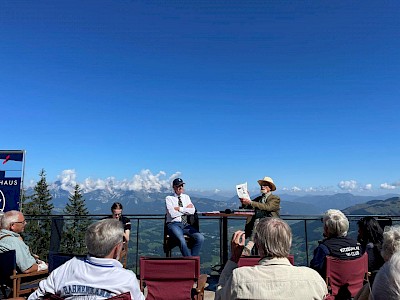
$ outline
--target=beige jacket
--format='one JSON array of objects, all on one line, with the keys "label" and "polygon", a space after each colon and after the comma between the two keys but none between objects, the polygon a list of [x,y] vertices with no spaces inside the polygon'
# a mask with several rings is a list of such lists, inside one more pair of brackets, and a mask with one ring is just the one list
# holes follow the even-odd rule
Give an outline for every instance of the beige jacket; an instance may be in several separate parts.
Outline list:
[{"label": "beige jacket", "polygon": [[323,299],[328,292],[325,282],[317,272],[307,267],[300,267],[292,266],[287,258],[273,258],[271,259],[265,258],[260,261],[258,265],[251,267],[242,267],[238,268],[236,263],[229,260],[221,274],[217,289],[215,296],[216,300],[245,299],[288,300],[290,299],[297,300]]}]

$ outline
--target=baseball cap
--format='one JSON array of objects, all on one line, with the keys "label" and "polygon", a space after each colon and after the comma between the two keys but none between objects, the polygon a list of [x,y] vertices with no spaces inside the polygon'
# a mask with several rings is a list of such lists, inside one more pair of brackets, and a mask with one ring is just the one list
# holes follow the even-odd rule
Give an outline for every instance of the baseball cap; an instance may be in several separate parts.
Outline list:
[{"label": "baseball cap", "polygon": [[181,178],[177,178],[173,180],[173,186],[177,186],[185,184]]}]

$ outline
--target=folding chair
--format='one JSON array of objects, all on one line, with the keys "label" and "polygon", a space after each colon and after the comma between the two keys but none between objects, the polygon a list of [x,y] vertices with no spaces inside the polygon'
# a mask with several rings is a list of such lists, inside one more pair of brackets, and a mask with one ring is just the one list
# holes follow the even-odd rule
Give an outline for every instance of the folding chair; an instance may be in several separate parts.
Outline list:
[{"label": "folding chair", "polygon": [[[238,263],[238,267],[249,266],[253,266],[258,265],[258,263],[261,258],[260,256],[241,256]],[[294,255],[291,254],[287,257],[291,264],[294,265]]]},{"label": "folding chair", "polygon": [[27,274],[22,273],[17,275],[16,264],[16,255],[15,250],[12,250],[1,253],[0,254],[0,282],[1,290],[3,294],[4,298],[7,298],[7,287],[12,291],[12,297],[15,298],[25,294],[29,294],[38,288],[38,283],[48,275],[48,270],[32,272]]},{"label": "folding chair", "polygon": [[[169,235],[168,232],[168,228],[166,223],[167,217],[167,215],[165,215],[164,224],[164,233],[163,248],[164,252],[168,258],[172,256],[172,249],[178,246],[179,246],[179,241],[175,238]],[[192,215],[188,215],[188,223],[192,226],[199,231],[199,221],[197,211]],[[193,239],[186,235],[184,235],[187,244],[189,248],[191,248],[193,243]]]},{"label": "folding chair", "polygon": [[153,257],[140,257],[140,283],[141,289],[145,294],[145,287],[147,290],[147,300],[161,299],[164,300],[189,300],[193,299],[202,300],[204,299],[204,290],[207,279],[207,274],[200,274],[200,257],[194,257],[165,258]]},{"label": "folding chair", "polygon": [[326,257],[326,282],[328,289],[330,295],[332,299],[340,293],[350,293],[353,298],[357,293],[363,286],[368,280],[368,256],[365,252],[362,257],[356,259],[350,260],[342,260],[329,256]]}]

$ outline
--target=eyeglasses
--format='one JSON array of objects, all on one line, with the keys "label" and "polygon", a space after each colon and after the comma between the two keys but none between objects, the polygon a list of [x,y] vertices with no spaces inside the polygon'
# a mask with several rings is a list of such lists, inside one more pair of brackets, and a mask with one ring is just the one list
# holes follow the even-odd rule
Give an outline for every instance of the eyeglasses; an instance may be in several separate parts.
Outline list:
[{"label": "eyeglasses", "polygon": [[12,222],[15,224],[16,223],[25,224],[28,222],[26,220],[22,220],[24,221]]},{"label": "eyeglasses", "polygon": [[183,183],[182,185],[176,186],[174,187],[178,189],[180,188],[183,188],[184,187]]}]

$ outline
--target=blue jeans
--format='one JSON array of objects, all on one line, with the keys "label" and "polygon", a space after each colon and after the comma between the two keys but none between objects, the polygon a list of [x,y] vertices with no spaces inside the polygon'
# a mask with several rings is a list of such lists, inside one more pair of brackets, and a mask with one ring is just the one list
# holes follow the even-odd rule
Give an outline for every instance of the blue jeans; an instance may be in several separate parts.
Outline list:
[{"label": "blue jeans", "polygon": [[[179,242],[179,247],[181,252],[183,256],[199,256],[200,250],[202,245],[204,241],[204,236],[194,228],[190,224],[185,226],[180,222],[172,222],[167,224],[168,228],[168,232],[170,236],[178,240]],[[184,233],[194,239],[194,244],[192,248],[193,249],[189,249],[184,238]]]}]

